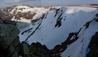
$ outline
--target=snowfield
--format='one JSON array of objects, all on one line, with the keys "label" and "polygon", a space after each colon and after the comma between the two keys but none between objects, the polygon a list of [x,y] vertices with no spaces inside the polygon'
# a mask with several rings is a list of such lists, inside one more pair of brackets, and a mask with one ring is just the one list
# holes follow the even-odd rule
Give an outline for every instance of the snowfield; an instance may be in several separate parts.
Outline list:
[{"label": "snowfield", "polygon": [[[27,19],[20,18],[22,19],[17,22],[22,22],[22,23],[17,23],[17,26],[20,30],[21,31],[19,35],[21,43],[23,41],[27,41],[30,45],[33,42],[39,42],[49,48],[49,49],[53,49],[56,45],[60,44],[65,41],[68,37],[70,33],[78,32],[77,37],[78,35],[78,39],[70,44],[70,45],[67,46],[67,50],[66,48],[65,51],[61,53],[61,57],[86,57],[86,55],[88,51],[87,50],[89,49],[87,49],[92,36],[98,31],[98,22],[94,21],[94,17],[95,18],[97,17],[95,16],[98,12],[98,10],[95,8],[86,7],[72,6],[65,6],[67,7],[60,6],[44,8],[41,7],[37,8],[37,7],[30,8],[26,6],[23,6],[23,8],[25,8],[22,12],[31,11],[32,13],[36,13],[35,17],[26,22],[26,21],[24,22],[24,19],[25,20],[29,20]],[[77,36],[72,36],[70,40],[72,40]],[[11,11],[12,14],[15,9],[15,8]],[[16,7],[19,8],[21,8],[21,6]],[[87,23],[90,21],[89,25]],[[17,12],[20,10],[15,11]],[[14,20],[14,19],[15,18],[11,19]],[[26,24],[22,24],[24,23],[25,23]],[[39,14],[40,12],[40,16]],[[86,26],[87,24],[88,26]],[[35,21],[36,20],[38,21]]]}]

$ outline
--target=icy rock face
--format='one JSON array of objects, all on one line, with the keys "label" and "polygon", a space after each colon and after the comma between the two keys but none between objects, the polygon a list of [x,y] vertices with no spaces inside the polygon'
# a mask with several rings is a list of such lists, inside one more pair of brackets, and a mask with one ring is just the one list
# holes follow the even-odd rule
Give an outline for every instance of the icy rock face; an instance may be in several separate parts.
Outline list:
[{"label": "icy rock face", "polygon": [[[18,37],[19,31],[18,28],[14,25],[12,21],[2,21],[2,22],[0,22],[0,57],[17,57],[18,56],[18,52],[19,51],[18,48],[15,47],[21,42],[19,42],[19,37]],[[1,20],[0,20],[1,21]],[[17,51],[16,50],[17,50]],[[14,52],[14,53],[13,52]],[[13,54],[12,53],[13,53]]]},{"label": "icy rock face", "polygon": [[98,57],[98,51],[97,53],[98,49],[98,32],[96,32],[94,36],[93,34],[90,44],[89,42],[89,48],[88,46],[89,50],[87,54],[87,57]]}]

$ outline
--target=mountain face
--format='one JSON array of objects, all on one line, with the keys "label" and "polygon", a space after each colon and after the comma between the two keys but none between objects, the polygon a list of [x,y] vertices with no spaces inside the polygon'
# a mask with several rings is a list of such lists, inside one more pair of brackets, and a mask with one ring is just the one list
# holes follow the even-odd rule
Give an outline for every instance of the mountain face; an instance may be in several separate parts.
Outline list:
[{"label": "mountain face", "polygon": [[[16,25],[17,27],[20,31],[19,38],[20,36],[20,41],[21,43],[25,41],[26,42],[30,45],[32,46],[33,54],[36,57],[40,56],[41,57],[84,57],[88,56],[89,57],[89,55],[85,55],[90,53],[94,54],[89,50],[91,50],[93,49],[88,47],[90,42],[93,38],[98,38],[93,36],[98,32],[98,9],[96,8],[85,7],[73,6],[58,6],[44,7],[40,7],[22,6],[15,6],[11,7],[8,7],[0,10],[0,19],[3,20],[7,20],[16,21]],[[39,50],[43,50],[45,52],[43,52]],[[36,53],[37,55],[34,54]],[[40,49],[39,47],[40,45]],[[37,47],[39,48],[36,48]]]}]

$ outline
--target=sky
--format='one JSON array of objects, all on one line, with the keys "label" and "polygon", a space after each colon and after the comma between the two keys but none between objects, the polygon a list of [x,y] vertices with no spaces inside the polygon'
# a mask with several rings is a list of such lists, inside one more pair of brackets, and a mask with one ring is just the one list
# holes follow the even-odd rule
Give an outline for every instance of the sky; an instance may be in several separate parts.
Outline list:
[{"label": "sky", "polygon": [[35,5],[69,5],[72,4],[70,5],[79,4],[96,4],[94,3],[98,4],[98,0],[0,0],[0,6],[4,6],[14,4],[28,4],[32,5],[30,4]]}]

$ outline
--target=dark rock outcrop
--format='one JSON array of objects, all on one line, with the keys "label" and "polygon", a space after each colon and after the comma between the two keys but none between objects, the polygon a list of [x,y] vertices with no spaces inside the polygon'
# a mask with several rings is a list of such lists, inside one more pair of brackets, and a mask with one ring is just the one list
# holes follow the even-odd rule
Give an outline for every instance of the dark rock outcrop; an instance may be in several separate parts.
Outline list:
[{"label": "dark rock outcrop", "polygon": [[98,32],[96,32],[94,36],[93,35],[90,43],[88,47],[89,49],[89,51],[86,57],[98,57]]},{"label": "dark rock outcrop", "polygon": [[19,31],[15,25],[14,26],[13,22],[9,21],[4,21],[6,22],[2,21],[0,23],[0,57],[18,57],[18,50],[19,52],[18,48],[20,48],[18,46],[20,42],[19,41],[19,36],[18,38]]}]

